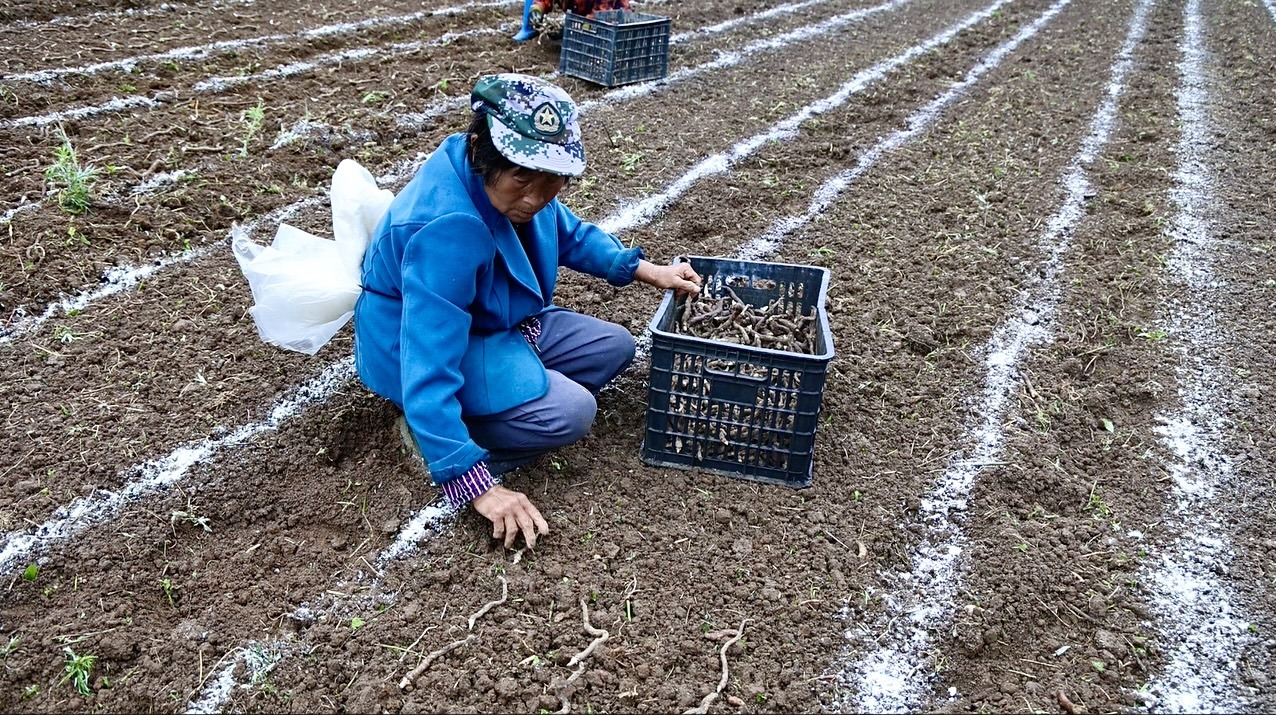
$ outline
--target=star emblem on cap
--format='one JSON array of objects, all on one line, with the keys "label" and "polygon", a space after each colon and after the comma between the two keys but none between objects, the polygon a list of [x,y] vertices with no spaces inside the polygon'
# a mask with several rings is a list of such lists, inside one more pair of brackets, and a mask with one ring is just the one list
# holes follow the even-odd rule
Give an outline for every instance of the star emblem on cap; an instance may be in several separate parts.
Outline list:
[{"label": "star emblem on cap", "polygon": [[558,110],[550,103],[545,103],[536,109],[533,115],[533,124],[536,130],[547,135],[553,135],[557,134],[562,130],[563,126],[562,118]]}]

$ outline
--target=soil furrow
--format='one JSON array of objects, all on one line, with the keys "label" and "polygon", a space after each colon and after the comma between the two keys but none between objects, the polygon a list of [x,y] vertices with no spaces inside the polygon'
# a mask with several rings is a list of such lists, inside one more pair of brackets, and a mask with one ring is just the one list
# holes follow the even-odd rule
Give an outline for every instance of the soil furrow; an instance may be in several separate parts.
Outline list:
[{"label": "soil furrow", "polygon": [[[1271,373],[1258,367],[1276,361],[1276,348],[1268,330],[1252,329],[1266,324],[1276,299],[1271,226],[1276,225],[1276,200],[1254,182],[1254,177],[1271,176],[1276,167],[1273,139],[1276,134],[1276,88],[1260,79],[1276,72],[1274,41],[1276,15],[1242,3],[1220,2],[1205,4],[1211,66],[1213,113],[1219,135],[1229,138],[1215,146],[1210,167],[1217,182],[1222,208],[1214,233],[1222,245],[1215,268],[1224,277],[1217,300],[1224,308],[1235,343],[1227,347],[1235,380],[1224,386],[1227,399],[1223,416],[1234,433],[1230,445],[1235,476],[1217,513],[1231,539],[1235,557],[1228,569],[1241,610],[1259,636],[1276,630],[1276,597],[1263,578],[1276,570],[1276,545],[1270,527],[1274,445],[1270,428],[1274,418],[1269,397],[1276,389]],[[1242,680],[1250,689],[1251,706],[1256,713],[1276,707],[1271,694],[1276,653],[1269,638],[1247,643],[1238,667]]]},{"label": "soil furrow", "polygon": [[[1096,192],[1076,229],[1058,279],[1067,289],[1048,326],[1051,343],[1035,346],[1019,372],[1006,434],[1005,463],[983,471],[973,491],[978,517],[971,520],[970,603],[948,648],[954,663],[944,681],[963,681],[975,661],[1001,664],[1002,674],[969,693],[957,704],[1012,708],[1057,706],[1060,694],[1080,707],[1107,709],[1133,704],[1128,693],[1143,682],[1154,660],[1146,644],[1151,632],[1139,623],[1145,600],[1135,589],[1138,547],[1122,529],[1140,509],[1160,512],[1145,460],[1149,425],[1131,416],[1152,398],[1161,375],[1156,347],[1144,336],[1153,322],[1158,295],[1153,277],[1163,245],[1155,230],[1163,198],[1167,139],[1156,127],[1173,114],[1173,95],[1164,70],[1181,27],[1175,3],[1161,3],[1149,14],[1147,36],[1135,52],[1110,141],[1085,169]],[[1052,670],[1031,669],[1031,678],[1015,672],[1025,659],[1053,665]]]}]

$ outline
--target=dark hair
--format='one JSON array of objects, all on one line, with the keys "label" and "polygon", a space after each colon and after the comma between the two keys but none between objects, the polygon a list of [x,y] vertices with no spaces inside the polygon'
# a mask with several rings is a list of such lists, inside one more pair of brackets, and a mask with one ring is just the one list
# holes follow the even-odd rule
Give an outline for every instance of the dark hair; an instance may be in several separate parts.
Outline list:
[{"label": "dark hair", "polygon": [[518,167],[498,151],[492,140],[486,114],[480,111],[475,111],[467,133],[469,144],[469,157],[473,173],[482,177],[485,184],[492,184],[501,173]]}]

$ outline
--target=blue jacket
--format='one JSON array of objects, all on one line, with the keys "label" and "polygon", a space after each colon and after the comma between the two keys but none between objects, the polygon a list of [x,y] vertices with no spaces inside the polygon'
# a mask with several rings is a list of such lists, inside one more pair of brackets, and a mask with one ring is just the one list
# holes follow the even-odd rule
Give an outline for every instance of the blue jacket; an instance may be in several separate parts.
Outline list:
[{"label": "blue jacket", "polygon": [[449,136],[393,201],[369,243],[362,265],[362,291],[355,308],[355,357],[358,373],[367,388],[397,404],[404,412],[436,484],[450,481],[489,455],[471,439],[462,417],[495,414],[544,396],[548,390],[547,371],[517,327],[522,320],[550,309],[560,265],[605,279],[617,287],[631,282],[642,254],[638,248],[626,249],[617,238],[578,218],[555,199],[535,216],[525,229],[528,245],[526,251],[512,223],[491,205],[480,177],[472,173],[464,133]]}]

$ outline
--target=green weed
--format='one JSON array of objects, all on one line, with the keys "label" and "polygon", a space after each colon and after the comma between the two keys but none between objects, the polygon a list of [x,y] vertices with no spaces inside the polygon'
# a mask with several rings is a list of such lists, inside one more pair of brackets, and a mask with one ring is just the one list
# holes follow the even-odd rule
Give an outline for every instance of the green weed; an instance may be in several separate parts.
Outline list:
[{"label": "green weed", "polygon": [[86,697],[91,694],[90,681],[92,672],[98,657],[94,655],[78,655],[68,646],[63,649],[67,659],[64,668],[64,674],[58,685],[70,680],[75,691]]},{"label": "green weed", "polygon": [[245,110],[241,115],[241,121],[245,126],[245,133],[241,143],[241,148],[238,156],[242,159],[248,157],[248,147],[252,140],[259,134],[264,122],[265,113],[263,100],[259,99],[255,106]]},{"label": "green weed", "polygon": [[88,237],[82,232],[77,229],[74,225],[69,225],[67,231],[67,237],[64,243],[65,246],[72,247],[78,244],[85,246],[89,245]]},{"label": "green weed", "polygon": [[643,159],[643,154],[640,150],[623,155],[620,163],[622,169],[626,174],[630,174],[636,169]]},{"label": "green weed", "polygon": [[0,648],[0,658],[6,658],[15,651],[22,641],[22,636],[10,636],[7,644]]},{"label": "green weed", "polygon": [[212,532],[209,517],[198,514],[196,508],[188,497],[185,510],[172,510],[170,518],[170,525],[173,526],[180,522],[184,522],[189,523],[202,529],[206,532]]},{"label": "green weed", "polygon": [[1111,515],[1111,510],[1104,500],[1096,481],[1092,486],[1088,499],[1088,508],[1094,512],[1097,518],[1108,519]]},{"label": "green weed", "polygon": [[46,182],[59,188],[57,196],[59,206],[69,214],[82,214],[93,201],[93,191],[98,171],[95,167],[81,165],[75,150],[65,132],[58,130],[62,142],[55,150],[55,163],[45,171]]},{"label": "green weed", "polygon": [[175,593],[181,588],[169,578],[163,578],[159,580],[159,585],[166,599],[169,603],[171,607],[175,607]]}]

